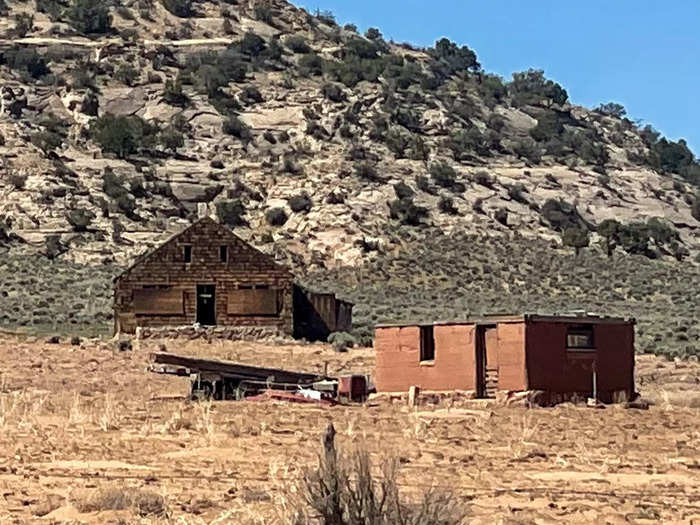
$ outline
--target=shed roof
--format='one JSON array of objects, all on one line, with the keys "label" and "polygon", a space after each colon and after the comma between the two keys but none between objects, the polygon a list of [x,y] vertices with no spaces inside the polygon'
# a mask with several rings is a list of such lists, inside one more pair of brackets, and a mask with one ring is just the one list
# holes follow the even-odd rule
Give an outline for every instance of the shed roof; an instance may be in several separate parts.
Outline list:
[{"label": "shed roof", "polygon": [[474,325],[483,325],[504,323],[531,322],[560,322],[594,324],[625,324],[630,323],[634,324],[636,320],[630,317],[618,317],[599,315],[591,313],[571,313],[555,314],[533,313],[524,313],[520,314],[487,314],[477,317],[469,318],[461,320],[413,321],[390,323],[381,323],[374,326],[378,328],[404,327],[417,326]]}]

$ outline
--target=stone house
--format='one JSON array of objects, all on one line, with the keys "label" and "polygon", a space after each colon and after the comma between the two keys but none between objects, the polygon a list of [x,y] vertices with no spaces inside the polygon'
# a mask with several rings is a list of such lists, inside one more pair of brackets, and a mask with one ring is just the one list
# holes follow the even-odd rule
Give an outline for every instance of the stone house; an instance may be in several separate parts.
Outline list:
[{"label": "stone house", "polygon": [[[271,332],[308,339],[325,339],[331,332],[351,330],[352,304],[337,299],[331,294],[323,294],[328,300],[319,302],[318,295],[303,289],[294,283],[294,276],[289,270],[236,236],[231,230],[208,217],[204,217],[151,251],[141,256],[130,266],[114,279],[115,333],[134,333],[137,327],[171,327],[198,324],[205,326],[230,327],[255,327],[267,329]],[[325,308],[318,308],[320,302]]]}]

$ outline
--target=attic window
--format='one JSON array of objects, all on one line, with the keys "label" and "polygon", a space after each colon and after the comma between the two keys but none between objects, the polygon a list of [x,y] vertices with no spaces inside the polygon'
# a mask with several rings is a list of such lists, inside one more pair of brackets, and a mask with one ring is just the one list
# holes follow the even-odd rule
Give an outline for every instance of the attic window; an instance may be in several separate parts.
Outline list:
[{"label": "attic window", "polygon": [[224,263],[228,261],[228,246],[224,245],[220,245],[220,261]]},{"label": "attic window", "polygon": [[595,350],[593,334],[593,325],[572,325],[567,328],[566,344],[567,350],[582,351],[591,351]]},{"label": "attic window", "polygon": [[429,361],[434,361],[435,357],[434,326],[422,326],[420,329],[420,362]]},{"label": "attic window", "polygon": [[184,262],[187,263],[191,263],[192,261],[192,246],[190,245],[185,245],[184,248]]}]

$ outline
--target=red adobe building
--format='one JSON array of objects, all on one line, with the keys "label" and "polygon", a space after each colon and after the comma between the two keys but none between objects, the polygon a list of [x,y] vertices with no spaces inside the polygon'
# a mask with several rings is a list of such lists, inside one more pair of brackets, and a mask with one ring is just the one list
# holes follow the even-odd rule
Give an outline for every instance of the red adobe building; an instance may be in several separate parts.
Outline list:
[{"label": "red adobe building", "polygon": [[477,397],[495,397],[496,391],[542,391],[550,401],[561,401],[576,396],[596,398],[604,402],[633,398],[635,394],[634,375],[634,319],[591,316],[555,316],[525,314],[516,316],[492,316],[461,322],[421,324],[386,324],[377,326],[375,336],[376,364],[375,383],[378,392],[404,392],[414,385],[425,391],[473,391]]}]

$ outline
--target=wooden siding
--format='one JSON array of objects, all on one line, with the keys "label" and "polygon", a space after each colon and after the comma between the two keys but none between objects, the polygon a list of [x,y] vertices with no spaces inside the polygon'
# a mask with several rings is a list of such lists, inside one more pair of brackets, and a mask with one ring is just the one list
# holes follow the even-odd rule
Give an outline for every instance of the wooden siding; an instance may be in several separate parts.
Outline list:
[{"label": "wooden siding", "polygon": [[[115,316],[118,330],[133,334],[137,326],[172,326],[192,324],[196,322],[197,310],[197,285],[216,285],[216,324],[222,326],[269,326],[291,335],[293,330],[292,317],[292,297],[293,277],[289,271],[276,263],[272,258],[258,251],[237,237],[229,229],[208,218],[199,221],[139,260],[115,281]],[[266,287],[278,294],[279,303],[276,315],[261,314],[241,315],[229,313],[229,293],[237,291],[243,286]],[[183,312],[176,314],[169,311],[165,313],[151,311],[146,315],[136,308],[135,298],[140,297],[146,286],[165,285],[171,286],[172,293],[181,293],[183,298]],[[192,247],[192,258],[190,264],[184,261],[184,248],[187,244]],[[225,262],[220,261],[220,246],[227,246],[228,256]]]},{"label": "wooden siding", "polygon": [[274,289],[237,289],[228,292],[228,298],[227,313],[234,315],[277,315],[279,310],[278,299],[278,290]]},{"label": "wooden siding", "polygon": [[294,309],[294,317],[295,337],[313,341],[326,340],[331,333],[343,331],[350,332],[352,328],[352,304],[338,299],[334,294],[319,294],[306,290],[299,286],[295,286],[293,299]]},{"label": "wooden siding", "polygon": [[184,315],[184,295],[182,289],[136,289],[133,293],[133,307],[135,315]]}]

